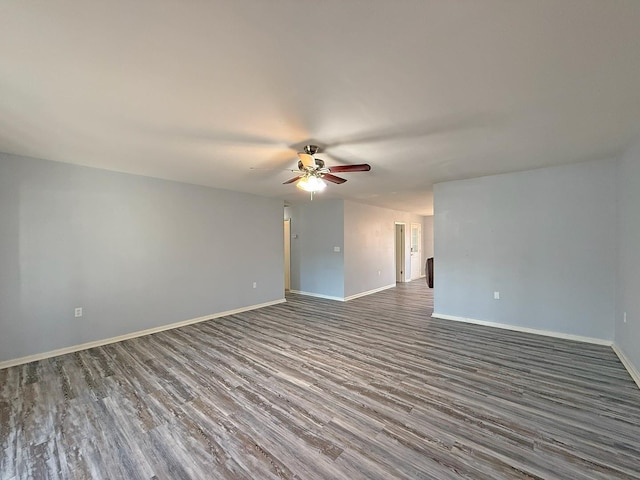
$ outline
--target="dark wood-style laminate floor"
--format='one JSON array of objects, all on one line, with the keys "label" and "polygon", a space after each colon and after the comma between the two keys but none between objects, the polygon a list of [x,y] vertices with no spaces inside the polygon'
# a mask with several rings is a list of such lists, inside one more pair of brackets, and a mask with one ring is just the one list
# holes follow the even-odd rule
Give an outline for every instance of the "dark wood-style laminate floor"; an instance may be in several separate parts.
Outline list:
[{"label": "dark wood-style laminate floor", "polygon": [[432,319],[432,295],[421,280],[345,303],[292,295],[283,304],[0,371],[0,478],[5,479],[47,478],[92,479],[264,479],[525,478],[587,479],[640,478],[640,392],[610,348]]}]

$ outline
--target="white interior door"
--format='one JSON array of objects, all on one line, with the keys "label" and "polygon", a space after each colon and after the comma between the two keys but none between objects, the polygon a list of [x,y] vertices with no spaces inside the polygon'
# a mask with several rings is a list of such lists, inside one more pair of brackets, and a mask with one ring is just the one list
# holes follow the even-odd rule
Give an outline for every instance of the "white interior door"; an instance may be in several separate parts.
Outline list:
[{"label": "white interior door", "polygon": [[421,225],[416,223],[411,223],[411,237],[410,235],[411,246],[410,252],[411,258],[411,278],[412,280],[420,278],[422,265],[422,252]]}]

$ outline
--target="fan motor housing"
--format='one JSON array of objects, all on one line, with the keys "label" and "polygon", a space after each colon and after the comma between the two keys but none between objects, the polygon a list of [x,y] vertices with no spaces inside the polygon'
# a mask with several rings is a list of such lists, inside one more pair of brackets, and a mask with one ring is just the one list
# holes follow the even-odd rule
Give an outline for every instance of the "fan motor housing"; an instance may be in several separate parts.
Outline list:
[{"label": "fan motor housing", "polygon": [[[315,158],[314,156],[314,159],[316,166],[317,169],[321,169],[324,168],[325,162],[321,159]],[[297,165],[298,165],[299,170],[303,171],[304,170],[305,170],[303,163],[299,160]]]},{"label": "fan motor housing", "polygon": [[314,155],[319,151],[319,147],[316,145],[308,145],[304,146],[304,152],[310,155]]}]

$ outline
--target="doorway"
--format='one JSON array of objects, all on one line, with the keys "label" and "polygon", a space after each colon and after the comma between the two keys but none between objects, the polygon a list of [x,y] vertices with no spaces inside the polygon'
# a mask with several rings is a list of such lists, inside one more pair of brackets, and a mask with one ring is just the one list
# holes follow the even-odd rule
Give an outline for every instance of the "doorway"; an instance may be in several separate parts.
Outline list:
[{"label": "doorway", "polygon": [[410,228],[410,240],[411,272],[410,278],[413,280],[420,278],[422,266],[422,250],[421,246],[422,242],[421,224],[417,223],[411,223]]},{"label": "doorway", "polygon": [[284,220],[284,284],[285,292],[290,290],[290,242],[291,238],[290,231],[290,219],[286,219],[288,220]]},{"label": "doorway", "polygon": [[396,282],[405,282],[405,234],[405,223],[395,223],[395,260]]}]

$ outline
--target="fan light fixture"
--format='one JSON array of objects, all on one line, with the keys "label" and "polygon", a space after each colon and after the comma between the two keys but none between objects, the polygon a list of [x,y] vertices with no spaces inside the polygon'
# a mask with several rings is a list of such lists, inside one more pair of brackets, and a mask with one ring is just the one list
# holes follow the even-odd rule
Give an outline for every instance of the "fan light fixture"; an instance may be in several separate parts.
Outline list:
[{"label": "fan light fixture", "polygon": [[321,159],[313,157],[318,151],[318,146],[314,145],[306,145],[303,152],[298,152],[299,161],[297,162],[298,170],[294,170],[298,175],[282,183],[285,184],[291,184],[295,183],[298,188],[311,194],[312,201],[314,193],[320,192],[326,188],[326,182],[330,182],[338,185],[346,182],[348,180],[332,174],[338,172],[364,172],[372,170],[369,164],[345,165],[331,167],[325,167],[325,162]]},{"label": "fan light fixture", "polygon": [[299,188],[305,191],[312,193],[320,192],[326,188],[326,183],[320,178],[314,175],[308,175],[310,176],[305,176],[298,181],[296,185]]}]

